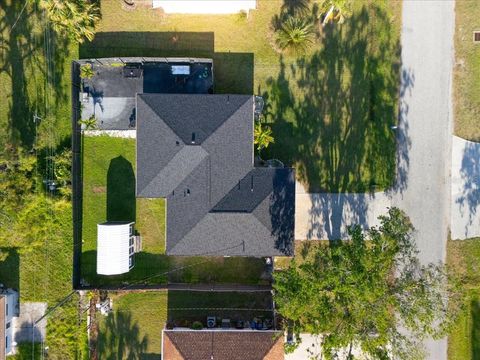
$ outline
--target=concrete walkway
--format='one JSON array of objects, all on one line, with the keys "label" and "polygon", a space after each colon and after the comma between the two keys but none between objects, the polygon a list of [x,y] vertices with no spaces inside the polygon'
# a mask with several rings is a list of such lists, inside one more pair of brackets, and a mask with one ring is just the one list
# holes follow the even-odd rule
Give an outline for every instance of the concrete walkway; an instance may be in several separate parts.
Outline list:
[{"label": "concrete walkway", "polygon": [[480,143],[471,142],[454,136],[452,147],[452,179],[451,214],[451,235],[452,239],[465,239],[480,236]]}]

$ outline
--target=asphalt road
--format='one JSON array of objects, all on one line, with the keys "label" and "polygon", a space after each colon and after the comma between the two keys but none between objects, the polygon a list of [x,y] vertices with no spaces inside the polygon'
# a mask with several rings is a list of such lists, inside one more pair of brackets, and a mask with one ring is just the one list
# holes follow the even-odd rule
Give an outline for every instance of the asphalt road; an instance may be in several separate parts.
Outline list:
[{"label": "asphalt road", "polygon": [[[403,146],[399,145],[399,167],[404,166],[404,179],[400,174],[397,186],[398,192],[393,198],[393,205],[403,209],[410,217],[417,231],[415,236],[418,247],[420,260],[425,263],[430,262],[444,261],[446,256],[446,244],[450,219],[450,207],[451,187],[450,183],[452,132],[452,103],[451,94],[452,72],[454,57],[453,44],[454,22],[454,1],[424,1],[403,1],[402,54],[402,88],[406,90],[401,93],[401,113],[399,121],[399,138],[405,140]],[[429,359],[442,360],[447,358],[447,340],[443,339],[439,341],[430,341],[426,343]]]}]

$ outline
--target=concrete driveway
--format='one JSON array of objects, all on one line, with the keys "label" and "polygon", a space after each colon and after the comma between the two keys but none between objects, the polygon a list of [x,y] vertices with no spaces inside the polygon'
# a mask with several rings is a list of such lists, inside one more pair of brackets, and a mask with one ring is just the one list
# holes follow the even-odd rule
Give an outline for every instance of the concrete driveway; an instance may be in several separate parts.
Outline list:
[{"label": "concrete driveway", "polygon": [[[365,228],[376,224],[376,216],[391,205],[401,208],[409,215],[416,230],[415,238],[420,251],[419,257],[422,263],[444,261],[446,253],[446,242],[450,222],[451,188],[450,178],[451,164],[452,122],[451,88],[453,57],[454,1],[443,0],[435,1],[405,1],[403,2],[402,51],[402,63],[399,122],[397,132],[397,181],[394,188],[384,194],[305,194],[299,186],[296,201],[296,235],[298,239],[327,239],[344,238],[346,226],[353,223],[359,223]],[[447,357],[447,339],[426,342],[429,359],[441,360]],[[474,198],[479,198],[477,188],[473,188]]]},{"label": "concrete driveway", "polygon": [[454,136],[452,147],[452,185],[451,208],[451,235],[452,239],[464,239],[480,236],[480,143],[471,142]]}]

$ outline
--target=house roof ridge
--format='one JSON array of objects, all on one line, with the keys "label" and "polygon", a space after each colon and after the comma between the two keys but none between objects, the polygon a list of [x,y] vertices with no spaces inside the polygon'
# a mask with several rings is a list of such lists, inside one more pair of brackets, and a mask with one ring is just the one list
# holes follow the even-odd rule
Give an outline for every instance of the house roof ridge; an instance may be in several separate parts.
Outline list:
[{"label": "house roof ridge", "polygon": [[[171,97],[177,96],[180,97],[194,97],[203,97],[207,96],[216,97],[225,97],[229,98],[230,96],[235,97],[245,97],[245,101],[244,101],[227,117],[217,126],[210,133],[203,141],[204,142],[211,138],[213,134],[240,110],[242,106],[244,106],[247,101],[253,97],[253,95],[231,94],[178,94],[156,93],[140,93],[136,95],[144,98],[152,98],[160,96]],[[166,121],[162,117],[147,101],[143,101],[158,117],[160,119],[177,135],[184,145],[187,145],[183,139],[181,134],[176,130]]]}]

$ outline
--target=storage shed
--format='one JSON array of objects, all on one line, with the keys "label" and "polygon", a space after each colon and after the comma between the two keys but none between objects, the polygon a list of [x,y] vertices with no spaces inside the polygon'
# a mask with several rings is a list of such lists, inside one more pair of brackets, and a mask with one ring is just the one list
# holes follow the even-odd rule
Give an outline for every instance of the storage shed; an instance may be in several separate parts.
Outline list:
[{"label": "storage shed", "polygon": [[97,224],[97,274],[104,275],[116,275],[126,273],[134,266],[134,254],[137,247],[134,231],[134,223],[108,223]]}]

